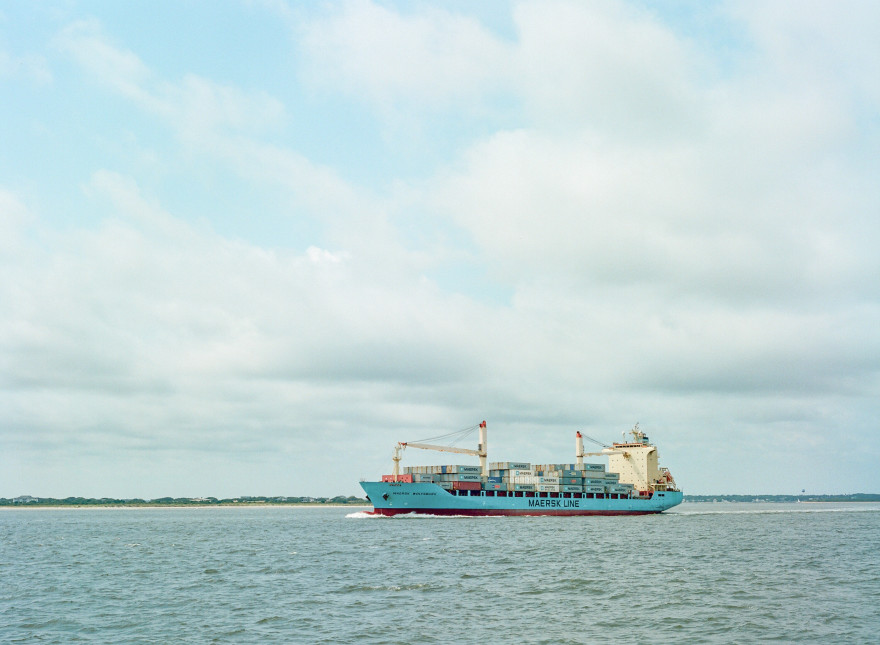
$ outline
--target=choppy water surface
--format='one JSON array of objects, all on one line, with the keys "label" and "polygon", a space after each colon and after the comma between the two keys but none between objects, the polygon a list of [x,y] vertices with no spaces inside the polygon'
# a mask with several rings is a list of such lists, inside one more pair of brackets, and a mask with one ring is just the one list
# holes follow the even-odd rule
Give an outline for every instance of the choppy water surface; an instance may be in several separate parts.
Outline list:
[{"label": "choppy water surface", "polygon": [[247,508],[0,510],[0,642],[23,643],[473,643],[491,643],[700,642],[819,642],[876,643],[880,629],[880,504],[684,504],[671,512],[649,517],[511,518],[368,517],[349,508]]}]

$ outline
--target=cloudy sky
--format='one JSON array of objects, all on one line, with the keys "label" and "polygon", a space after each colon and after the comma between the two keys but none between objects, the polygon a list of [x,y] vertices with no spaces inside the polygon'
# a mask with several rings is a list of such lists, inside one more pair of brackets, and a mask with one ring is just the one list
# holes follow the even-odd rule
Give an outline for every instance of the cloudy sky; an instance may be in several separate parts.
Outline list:
[{"label": "cloudy sky", "polygon": [[[610,443],[639,421],[686,493],[880,492],[880,4],[869,2],[338,2],[80,2],[0,3],[0,495],[120,497],[361,494],[357,481],[390,472],[393,442],[425,438],[488,421],[490,460],[571,461],[576,430]],[[403,464],[472,463],[473,458],[409,450]]]}]

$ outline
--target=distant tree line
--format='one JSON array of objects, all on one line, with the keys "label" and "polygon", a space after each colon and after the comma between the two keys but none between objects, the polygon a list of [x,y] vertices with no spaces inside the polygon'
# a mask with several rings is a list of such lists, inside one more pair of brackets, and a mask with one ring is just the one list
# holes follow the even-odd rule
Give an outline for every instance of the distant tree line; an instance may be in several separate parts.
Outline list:
[{"label": "distant tree line", "polygon": [[[300,496],[244,496],[232,498],[217,498],[213,497],[199,498],[165,497],[153,499],[129,498],[97,498],[69,497],[61,499],[26,496],[13,498],[0,498],[0,507],[9,506],[201,506],[274,504],[279,505],[368,505],[367,499],[351,496],[320,497]],[[880,494],[857,493],[856,494],[824,495],[684,495],[684,501],[695,502],[880,502]]]},{"label": "distant tree line", "polygon": [[857,493],[853,494],[825,495],[735,495],[684,495],[684,501],[693,502],[880,502],[880,494]]},{"label": "distant tree line", "polygon": [[367,505],[366,499],[352,496],[319,497],[301,496],[256,497],[246,496],[231,498],[179,498],[165,497],[153,499],[129,498],[97,498],[69,497],[61,499],[26,496],[13,498],[0,498],[0,506],[193,506],[270,504],[287,505],[318,505],[322,504],[343,505]]}]

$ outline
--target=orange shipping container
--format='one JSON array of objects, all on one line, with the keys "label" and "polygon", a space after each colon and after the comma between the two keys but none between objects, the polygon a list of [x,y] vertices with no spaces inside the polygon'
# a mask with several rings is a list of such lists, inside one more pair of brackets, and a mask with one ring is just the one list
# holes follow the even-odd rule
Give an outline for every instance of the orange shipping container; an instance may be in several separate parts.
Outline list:
[{"label": "orange shipping container", "polygon": [[383,482],[396,482],[413,483],[413,478],[412,474],[404,474],[396,477],[396,479],[394,475],[382,475],[381,480]]}]

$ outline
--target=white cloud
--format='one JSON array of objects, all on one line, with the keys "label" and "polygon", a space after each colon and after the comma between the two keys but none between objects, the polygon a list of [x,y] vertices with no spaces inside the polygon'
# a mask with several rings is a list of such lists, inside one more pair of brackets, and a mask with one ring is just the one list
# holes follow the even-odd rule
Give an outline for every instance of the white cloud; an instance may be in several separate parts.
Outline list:
[{"label": "white cloud", "polygon": [[696,69],[689,57],[702,54],[652,18],[615,5],[562,5],[550,18],[530,4],[516,11],[521,31],[520,54],[533,68],[520,87],[531,110],[532,126],[500,132],[472,144],[462,161],[437,177],[427,199],[471,236],[496,279],[516,286],[509,338],[518,348],[501,364],[531,389],[530,405],[565,401],[572,391],[586,392],[586,407],[609,419],[622,410],[647,408],[692,429],[719,416],[732,441],[761,424],[748,418],[759,410],[766,438],[789,435],[795,427],[812,436],[841,437],[847,432],[839,420],[850,414],[865,421],[880,369],[878,282],[867,277],[880,273],[875,247],[878,241],[876,163],[862,156],[860,137],[877,140],[862,120],[865,92],[810,70],[817,52],[794,73],[797,60],[712,75]]},{"label": "white cloud", "polygon": [[134,53],[114,46],[103,36],[100,25],[95,19],[75,21],[61,32],[56,42],[60,50],[71,54],[80,65],[88,69],[100,80],[129,98],[144,103],[154,110],[162,112],[163,105],[142,86],[152,78],[149,69]]},{"label": "white cloud", "polygon": [[0,79],[7,78],[26,78],[40,85],[49,85],[53,80],[53,76],[44,57],[36,55],[15,56],[0,50]]},{"label": "white cloud", "polygon": [[304,76],[309,85],[333,90],[368,100],[385,111],[399,103],[416,105],[422,110],[456,109],[471,98],[497,89],[507,81],[508,46],[488,31],[475,19],[430,7],[404,14],[370,2],[354,0],[333,9],[329,14],[300,25],[296,31],[302,36],[299,44],[306,57]]},{"label": "white cloud", "polygon": [[784,2],[751,2],[729,4],[726,8],[729,15],[745,24],[758,52],[754,60],[755,67],[769,68],[775,71],[774,77],[790,85],[803,87],[831,85],[837,89],[835,93],[854,94],[860,99],[871,101],[876,105],[880,100],[880,79],[873,72],[880,63],[880,47],[877,36],[877,26],[880,22],[880,8],[875,4],[849,0],[836,3],[810,2],[802,6],[802,11],[792,12],[790,6]]},{"label": "white cloud", "polygon": [[[353,98],[350,108],[423,123],[455,118],[478,105],[491,130],[437,166],[435,176],[408,184],[388,175],[372,192],[349,185],[336,167],[314,161],[280,137],[289,107],[264,90],[244,91],[183,70],[173,79],[160,78],[138,55],[110,41],[96,21],[74,23],[59,36],[58,45],[89,73],[172,131],[184,150],[157,149],[191,180],[193,156],[219,167],[245,191],[273,191],[292,217],[318,221],[317,233],[292,252],[271,250],[214,232],[211,214],[180,199],[168,207],[134,170],[82,168],[89,208],[107,214],[98,225],[55,227],[30,212],[21,190],[0,192],[0,327],[5,441],[23,455],[68,446],[136,461],[138,454],[185,456],[215,449],[265,456],[290,451],[301,472],[297,484],[315,486],[330,458],[353,469],[371,458],[384,465],[391,442],[484,416],[501,431],[492,442],[512,458],[570,448],[570,430],[583,424],[605,437],[640,420],[686,470],[679,478],[691,491],[736,474],[737,464],[716,451],[716,428],[741,457],[759,437],[771,456],[754,458],[768,469],[793,436],[812,444],[804,459],[823,464],[828,450],[875,417],[880,356],[877,242],[876,131],[865,116],[876,112],[876,77],[869,72],[876,47],[859,21],[810,10],[789,19],[778,5],[735,6],[748,49],[724,53],[734,64],[720,65],[704,42],[688,41],[654,14],[620,3],[517,3],[512,14],[515,36],[505,41],[473,18],[434,8],[395,9],[356,1],[303,20],[301,11],[278,10],[294,21],[309,88]],[[462,296],[482,275],[514,296],[506,304]],[[497,92],[524,106],[511,128],[486,98]],[[447,291],[426,277],[434,271],[461,272]],[[343,435],[350,450],[330,457],[320,442]],[[691,463],[707,455],[724,463]]]},{"label": "white cloud", "polygon": [[17,237],[34,221],[34,217],[24,204],[13,192],[0,188],[0,248],[5,252],[14,252],[16,248]]},{"label": "white cloud", "polygon": [[[555,4],[549,12],[545,5],[523,4],[514,12],[521,32],[516,51],[526,70],[519,90],[532,106],[533,126],[514,131],[500,131],[470,147],[463,162],[439,178],[434,198],[491,259],[497,276],[515,283],[529,283],[533,277],[577,286],[605,284],[659,289],[669,297],[706,297],[729,304],[760,303],[766,306],[823,301],[846,293],[857,299],[874,290],[858,278],[879,269],[875,256],[863,242],[878,234],[868,221],[878,204],[874,164],[859,154],[864,94],[823,73],[812,73],[820,52],[800,61],[789,55],[783,64],[749,67],[740,73],[707,75],[693,68],[711,58],[652,17],[619,3]],[[776,39],[798,31],[775,13]],[[834,47],[837,39],[818,39],[810,48]],[[753,55],[773,61],[773,47]]]},{"label": "white cloud", "polygon": [[[145,197],[131,178],[100,170],[88,187],[94,199],[110,199],[115,216],[93,231],[79,230],[57,238],[49,250],[31,247],[23,282],[4,281],[3,351],[7,394],[15,393],[6,432],[26,432],[31,443],[63,445],[113,432],[124,447],[158,448],[173,441],[184,447],[221,438],[228,446],[247,441],[235,427],[282,425],[289,440],[350,418],[350,410],[335,403],[332,391],[344,399],[359,398],[356,392],[386,383],[411,388],[459,377],[473,369],[474,361],[461,322],[470,306],[403,277],[398,283],[373,283],[373,273],[346,253],[310,247],[303,256],[285,256],[189,227]],[[371,401],[377,406],[392,405],[396,395],[386,392]],[[277,440],[262,434],[261,445]]]},{"label": "white cloud", "polygon": [[284,122],[284,108],[280,102],[265,92],[246,93],[234,87],[217,84],[194,74],[184,74],[182,78],[175,82],[158,79],[151,70],[135,53],[116,45],[109,40],[96,20],[74,22],[62,31],[56,41],[61,51],[69,53],[78,64],[95,78],[133,101],[141,108],[168,119],[181,136],[193,138],[216,132],[252,133],[279,127]]},{"label": "white cloud", "polygon": [[[290,210],[295,216],[323,220],[330,238],[352,249],[359,246],[362,254],[374,252],[374,259],[384,258],[386,262],[395,256],[387,245],[389,231],[375,199],[355,189],[340,178],[334,169],[315,163],[293,150],[261,140],[260,135],[280,127],[284,119],[284,106],[265,92],[244,92],[234,87],[221,85],[189,73],[175,83],[156,78],[152,72],[135,54],[111,44],[95,21],[76,23],[65,29],[59,41],[63,50],[70,52],[86,70],[133,101],[140,108],[165,119],[181,141],[197,153],[223,163],[246,181],[285,191],[290,202]],[[357,230],[351,235],[350,218],[357,218]]]},{"label": "white cloud", "polygon": [[586,126],[613,133],[620,140],[651,138],[665,140],[691,127],[699,112],[693,85],[696,72],[689,48],[651,16],[623,3],[607,2],[575,3],[566,2],[542,3],[525,2],[516,6],[514,14],[519,33],[516,54],[517,86],[533,120],[543,128],[565,131]]},{"label": "white cloud", "polygon": [[344,261],[349,258],[349,254],[345,252],[334,253],[330,251],[312,246],[306,250],[306,256],[311,262],[316,264],[325,263],[331,263],[336,264]]},{"label": "white cloud", "polygon": [[227,129],[234,131],[248,132],[276,128],[283,122],[284,108],[280,102],[265,92],[245,94],[237,88],[219,85],[192,74],[187,74],[178,85],[166,87],[167,99],[171,105],[175,126],[183,133],[194,130],[204,130],[211,131]]},{"label": "white cloud", "polygon": [[163,236],[174,237],[186,237],[191,233],[188,227],[165,212],[159,205],[144,198],[134,179],[106,170],[99,170],[92,174],[91,181],[84,188],[87,194],[103,197],[109,200],[116,212],[134,220],[149,230],[160,232]]}]

